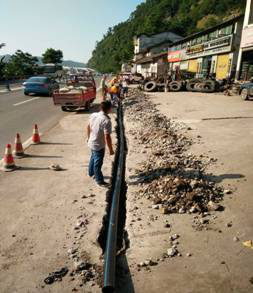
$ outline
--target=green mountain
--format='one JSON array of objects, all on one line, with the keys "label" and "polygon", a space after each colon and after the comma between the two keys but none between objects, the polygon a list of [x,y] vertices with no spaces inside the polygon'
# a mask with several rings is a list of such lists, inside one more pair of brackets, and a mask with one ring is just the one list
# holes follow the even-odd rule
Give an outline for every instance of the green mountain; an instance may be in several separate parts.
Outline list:
[{"label": "green mountain", "polygon": [[150,34],[159,33],[165,31],[170,31],[178,34],[182,36],[186,36],[215,25],[231,15],[241,12],[245,9],[246,0],[146,0],[144,3],[140,4],[130,16],[128,20],[108,29],[102,40],[96,43],[96,47],[92,54],[92,56],[88,63],[88,67],[94,68],[101,72],[115,72],[120,69],[120,64],[131,60],[133,56],[133,36],[142,33]]}]

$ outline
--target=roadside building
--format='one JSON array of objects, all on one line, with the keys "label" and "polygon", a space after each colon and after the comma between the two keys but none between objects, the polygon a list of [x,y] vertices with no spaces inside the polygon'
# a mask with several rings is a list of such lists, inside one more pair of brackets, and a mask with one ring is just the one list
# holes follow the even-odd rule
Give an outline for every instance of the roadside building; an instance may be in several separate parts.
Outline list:
[{"label": "roadside building", "polygon": [[142,74],[145,78],[150,76],[156,77],[164,71],[168,64],[167,59],[167,52],[172,43],[183,38],[178,35],[170,32],[165,32],[149,36],[143,34],[138,36],[134,37],[134,54],[132,72],[134,73],[138,73]]},{"label": "roadside building", "polygon": [[121,72],[130,72],[130,74],[132,69],[131,64],[125,63],[124,63],[121,65]]},{"label": "roadside building", "polygon": [[164,52],[150,55],[139,60],[135,62],[137,70],[136,72],[142,74],[145,78],[152,77],[154,78],[162,76],[167,72],[168,68],[167,56],[167,52],[166,51]]},{"label": "roadside building", "polygon": [[238,61],[237,68],[237,76],[236,76],[238,80],[249,80],[253,78],[253,1],[251,0],[247,0],[247,1],[244,20],[243,26],[242,37],[240,48]]},{"label": "roadside building", "polygon": [[238,15],[218,25],[187,37],[181,40],[174,42],[168,51],[168,55],[169,69],[175,71],[178,67],[178,69],[191,72],[198,77],[208,77],[212,76],[220,80],[227,78],[231,78],[235,77],[237,63],[241,39],[241,35],[243,23],[243,15]]}]

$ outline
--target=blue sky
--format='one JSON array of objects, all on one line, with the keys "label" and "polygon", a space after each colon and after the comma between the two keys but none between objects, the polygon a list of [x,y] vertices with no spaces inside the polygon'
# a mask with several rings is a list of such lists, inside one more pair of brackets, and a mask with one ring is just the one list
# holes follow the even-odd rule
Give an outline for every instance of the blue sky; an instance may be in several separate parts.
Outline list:
[{"label": "blue sky", "polygon": [[97,40],[100,40],[106,32],[108,28],[122,21],[126,20],[137,5],[145,0],[41,0],[0,0],[0,43],[4,42],[8,45],[0,51],[0,55],[13,53],[18,49],[28,52],[34,55],[39,56],[49,47],[63,50],[64,55],[64,59],[86,62],[89,58]]}]

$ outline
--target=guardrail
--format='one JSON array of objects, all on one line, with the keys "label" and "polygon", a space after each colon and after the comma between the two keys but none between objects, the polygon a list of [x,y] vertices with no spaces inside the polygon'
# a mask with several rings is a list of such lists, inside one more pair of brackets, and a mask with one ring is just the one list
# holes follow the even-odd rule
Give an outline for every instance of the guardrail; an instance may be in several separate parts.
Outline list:
[{"label": "guardrail", "polygon": [[127,189],[125,179],[125,166],[126,154],[127,150],[125,136],[124,131],[123,114],[123,110],[120,102],[118,109],[117,118],[117,128],[118,144],[115,156],[114,167],[113,173],[114,177],[112,180],[111,200],[109,200],[109,209],[107,209],[107,216],[109,220],[105,229],[106,242],[104,258],[104,275],[102,292],[107,293],[111,293],[115,291],[116,281],[115,273],[116,271],[116,256],[117,252],[123,247],[123,239],[126,215],[126,193]]}]

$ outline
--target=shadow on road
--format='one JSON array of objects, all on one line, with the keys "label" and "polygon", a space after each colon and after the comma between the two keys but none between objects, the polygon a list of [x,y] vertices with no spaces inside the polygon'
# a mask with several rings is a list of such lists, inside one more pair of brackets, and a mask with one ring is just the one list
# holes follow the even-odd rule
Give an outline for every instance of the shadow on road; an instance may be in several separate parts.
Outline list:
[{"label": "shadow on road", "polygon": [[223,180],[228,179],[239,179],[244,178],[246,177],[242,174],[237,173],[231,174],[227,174],[215,175],[211,173],[207,173],[201,174],[198,169],[187,170],[183,169],[179,170],[175,170],[170,168],[158,168],[153,170],[145,172],[140,172],[139,174],[135,175],[129,176],[128,184],[131,185],[137,185],[144,182],[149,183],[161,177],[164,177],[169,175],[173,175],[182,179],[197,179],[202,178],[208,181],[209,182],[221,183]]},{"label": "shadow on road", "polygon": [[74,145],[71,143],[64,143],[50,142],[41,142],[38,144],[33,146],[36,146],[39,145],[37,146],[42,145]]},{"label": "shadow on road", "polygon": [[67,169],[60,168],[62,169],[58,170],[53,170],[48,167],[27,167],[19,166],[17,170],[20,171],[47,171],[45,170],[49,171],[58,172],[67,171]]},{"label": "shadow on road", "polygon": [[43,158],[48,159],[53,158],[57,159],[58,158],[64,158],[61,156],[50,156],[36,155],[26,154],[25,157],[28,158]]},{"label": "shadow on road", "polygon": [[75,112],[76,115],[87,114],[91,114],[97,112],[101,111],[100,110],[100,104],[94,103],[96,104],[93,104],[90,108],[90,110],[79,110]]},{"label": "shadow on road", "polygon": [[[85,114],[89,114],[89,115],[93,113],[99,112],[100,110],[100,103],[95,103],[97,104],[93,104],[90,109],[91,110],[86,111],[88,110],[80,110],[74,113],[77,115]],[[116,114],[117,113],[117,109],[118,108],[114,107],[113,106],[112,113]]]},{"label": "shadow on road", "polygon": [[245,178],[245,176],[244,175],[237,173],[239,174],[234,173],[236,174],[223,174],[219,175],[207,174],[204,176],[209,181],[213,182],[220,183],[224,180],[227,179],[238,179]]},{"label": "shadow on road", "polygon": [[17,170],[20,171],[40,171],[47,170],[48,172],[49,168],[47,167],[21,167]]}]

